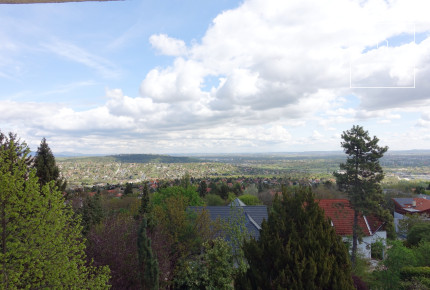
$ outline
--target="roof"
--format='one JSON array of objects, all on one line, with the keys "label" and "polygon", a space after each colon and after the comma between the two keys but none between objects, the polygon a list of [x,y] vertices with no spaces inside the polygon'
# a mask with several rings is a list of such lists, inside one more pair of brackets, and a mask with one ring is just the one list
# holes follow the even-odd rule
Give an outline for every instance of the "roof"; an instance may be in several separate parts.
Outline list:
[{"label": "roof", "polygon": [[242,202],[239,198],[236,198],[236,199],[232,201],[229,205],[230,206],[246,206],[246,204]]},{"label": "roof", "polygon": [[267,207],[262,205],[256,206],[248,206],[238,199],[235,199],[230,205],[226,206],[207,206],[203,207],[199,206],[191,206],[187,209],[197,212],[199,212],[205,209],[208,211],[209,217],[213,220],[222,219],[220,220],[226,221],[231,220],[234,216],[234,210],[236,210],[243,214],[245,218],[245,224],[247,229],[251,236],[257,239],[259,238],[260,234],[261,225],[263,221],[268,219],[268,214]]},{"label": "roof", "polygon": [[[324,211],[326,217],[330,218],[335,229],[337,234],[342,236],[353,235],[353,230],[354,210],[350,206],[349,200],[345,199],[323,199],[318,201],[319,205]],[[373,216],[365,216],[360,214],[358,220],[358,224],[362,231],[365,236],[370,236],[380,229],[383,224],[381,220]]]},{"label": "roof", "polygon": [[421,213],[426,212],[430,212],[430,200],[429,200],[425,198],[418,197],[414,197],[416,198],[392,198],[395,203],[397,211],[401,211],[401,213],[412,213],[416,212]]}]

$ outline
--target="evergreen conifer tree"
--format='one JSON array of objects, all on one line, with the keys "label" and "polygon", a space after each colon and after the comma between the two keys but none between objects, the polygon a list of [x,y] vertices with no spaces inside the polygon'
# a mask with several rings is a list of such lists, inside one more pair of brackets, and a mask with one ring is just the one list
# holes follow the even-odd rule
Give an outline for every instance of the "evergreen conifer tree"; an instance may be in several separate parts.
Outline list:
[{"label": "evergreen conifer tree", "polygon": [[40,186],[42,186],[50,182],[50,181],[54,181],[56,185],[60,191],[64,191],[67,185],[66,181],[60,178],[60,172],[58,167],[56,164],[55,158],[45,138],[43,138],[39,147],[38,148],[36,155],[34,159],[34,166],[36,169],[36,175],[39,179]]},{"label": "evergreen conifer tree", "polygon": [[269,215],[268,221],[263,222],[259,240],[251,239],[244,243],[243,249],[249,265],[247,272],[235,281],[237,289],[353,289],[349,260],[347,250],[341,239],[335,232],[329,221],[325,219],[324,212],[314,200],[312,192],[308,189],[300,188],[289,194],[284,189],[281,198],[276,197],[273,206],[273,210]]},{"label": "evergreen conifer tree", "polygon": [[360,229],[358,225],[358,218],[360,214],[375,214],[387,222],[386,227],[388,231],[392,230],[392,217],[389,211],[385,209],[381,206],[385,201],[380,183],[384,177],[383,171],[378,159],[382,158],[388,147],[382,147],[378,146],[379,139],[375,137],[371,138],[368,133],[360,126],[353,126],[351,130],[343,131],[341,145],[348,156],[346,162],[340,164],[341,172],[335,172],[336,182],[340,189],[348,194],[351,206],[354,210],[352,255],[351,258],[353,265],[355,264]]},{"label": "evergreen conifer tree", "polygon": [[139,231],[138,238],[138,255],[141,277],[141,283],[142,289],[159,289],[159,271],[157,258],[155,256],[152,251],[151,244],[151,239],[148,237],[146,232],[147,228],[147,221],[145,217],[143,217]]},{"label": "evergreen conifer tree", "polygon": [[97,268],[86,264],[86,257],[84,252],[85,242],[81,235],[81,227],[78,220],[73,219],[73,214],[71,208],[65,205],[62,195],[57,191],[53,181],[41,187],[34,169],[29,169],[26,160],[30,151],[24,143],[15,143],[16,138],[7,140],[0,145],[0,285],[6,289],[19,289],[23,288],[40,289],[97,289],[108,288],[109,271],[107,267]]},{"label": "evergreen conifer tree", "polygon": [[100,190],[93,196],[88,196],[85,198],[83,206],[81,211],[82,213],[82,217],[83,233],[86,235],[89,231],[93,225],[99,224],[103,220],[104,214],[101,202],[101,197]]}]

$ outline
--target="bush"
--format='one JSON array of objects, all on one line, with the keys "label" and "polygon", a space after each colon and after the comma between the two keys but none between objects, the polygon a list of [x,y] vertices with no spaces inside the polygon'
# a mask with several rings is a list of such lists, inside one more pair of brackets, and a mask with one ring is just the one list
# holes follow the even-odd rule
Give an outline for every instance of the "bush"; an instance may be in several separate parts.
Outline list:
[{"label": "bush", "polygon": [[426,222],[422,223],[419,223],[413,226],[410,230],[407,236],[407,241],[409,245],[416,246],[422,241],[430,241],[430,223]]},{"label": "bush", "polygon": [[421,277],[430,278],[430,267],[413,267],[409,266],[407,267],[403,267],[400,272],[400,276],[401,280],[412,280],[412,278],[417,277]]},{"label": "bush", "polygon": [[239,199],[247,205],[261,205],[261,202],[257,196],[248,194],[245,194],[239,197]]},{"label": "bush", "polygon": [[221,206],[225,205],[225,201],[218,195],[212,194],[208,194],[205,199],[206,199],[206,205],[209,206]]}]

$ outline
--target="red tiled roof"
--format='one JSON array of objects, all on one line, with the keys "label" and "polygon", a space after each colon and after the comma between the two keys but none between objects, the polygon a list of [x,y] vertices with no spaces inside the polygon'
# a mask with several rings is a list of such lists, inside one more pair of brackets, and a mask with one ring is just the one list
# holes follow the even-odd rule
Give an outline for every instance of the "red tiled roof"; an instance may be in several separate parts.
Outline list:
[{"label": "red tiled roof", "polygon": [[416,203],[415,209],[421,211],[425,211],[430,209],[430,200],[428,200],[424,198],[414,198],[414,199]]},{"label": "red tiled roof", "polygon": [[[335,228],[337,234],[343,236],[348,235],[352,235],[353,231],[353,227],[354,211],[350,206],[348,199],[323,199],[318,201],[317,201],[323,210],[324,208],[325,216],[330,218]],[[380,220],[375,217],[365,217],[360,214],[358,218],[358,226],[362,229],[364,236],[370,236],[375,231],[379,229],[382,224]]]}]

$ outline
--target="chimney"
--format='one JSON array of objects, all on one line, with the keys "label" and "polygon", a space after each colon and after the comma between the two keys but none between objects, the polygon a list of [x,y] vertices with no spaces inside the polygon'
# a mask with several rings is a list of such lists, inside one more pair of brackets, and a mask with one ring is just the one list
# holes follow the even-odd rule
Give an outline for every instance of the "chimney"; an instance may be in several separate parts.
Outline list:
[{"label": "chimney", "polygon": [[412,202],[412,207],[416,207],[416,201],[414,199]]}]

